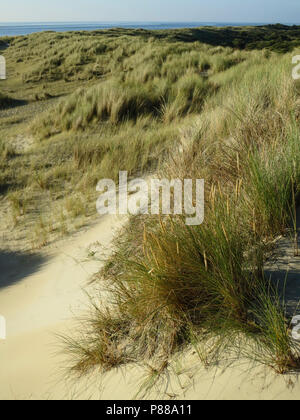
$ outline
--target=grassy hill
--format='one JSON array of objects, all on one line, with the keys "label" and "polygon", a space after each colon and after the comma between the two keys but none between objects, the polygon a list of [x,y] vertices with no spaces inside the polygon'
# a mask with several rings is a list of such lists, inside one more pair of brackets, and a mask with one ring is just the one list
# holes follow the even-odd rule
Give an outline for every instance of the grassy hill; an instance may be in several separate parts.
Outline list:
[{"label": "grassy hill", "polygon": [[[180,128],[184,121],[201,112],[207,98],[216,94],[224,82],[217,79],[239,67],[251,61],[267,60],[270,53],[241,51],[229,48],[215,47],[198,42],[192,43],[169,41],[146,36],[141,31],[127,32],[112,30],[98,33],[46,33],[14,38],[4,52],[7,63],[8,78],[0,83],[3,94],[13,99],[15,105],[19,105],[2,112],[0,127],[0,136],[14,147],[20,142],[24,145],[22,152],[10,161],[3,163],[2,188],[7,191],[6,206],[7,224],[14,223],[17,237],[24,225],[31,229],[35,246],[46,243],[57,235],[76,229],[95,213],[95,185],[101,177],[117,177],[121,167],[126,168],[131,175],[157,169],[175,142],[179,140]],[[26,143],[31,145],[30,150],[26,148]],[[22,173],[15,168],[23,167]]]},{"label": "grassy hill", "polygon": [[221,28],[209,27],[194,29],[170,31],[166,34],[162,33],[162,37],[167,36],[168,38],[187,42],[198,41],[216,46],[220,46],[251,50],[256,49],[268,49],[279,52],[285,52],[292,51],[295,47],[299,46],[300,40],[300,26],[289,26],[277,24],[275,25],[268,25],[253,27],[231,27]]}]

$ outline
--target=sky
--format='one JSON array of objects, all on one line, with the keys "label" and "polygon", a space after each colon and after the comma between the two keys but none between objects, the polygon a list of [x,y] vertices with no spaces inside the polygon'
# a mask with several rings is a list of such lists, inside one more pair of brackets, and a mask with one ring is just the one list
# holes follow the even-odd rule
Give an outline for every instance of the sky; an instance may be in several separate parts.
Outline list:
[{"label": "sky", "polygon": [[106,21],[153,22],[157,21],[172,22],[176,21],[182,22],[186,21],[201,22],[233,22],[300,23],[300,0],[294,0],[52,0],[48,1],[42,0],[3,0],[0,12],[0,21],[4,22],[69,21]]}]

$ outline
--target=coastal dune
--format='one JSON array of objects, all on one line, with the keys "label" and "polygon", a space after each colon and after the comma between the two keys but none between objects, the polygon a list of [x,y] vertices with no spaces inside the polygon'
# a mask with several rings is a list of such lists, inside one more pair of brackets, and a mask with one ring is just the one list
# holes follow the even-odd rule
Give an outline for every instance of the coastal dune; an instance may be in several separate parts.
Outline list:
[{"label": "coastal dune", "polygon": [[[37,399],[131,399],[138,393],[144,373],[142,367],[130,366],[123,369],[114,370],[103,376],[97,371],[88,376],[77,380],[69,378],[67,371],[67,358],[61,350],[59,335],[75,334],[76,318],[85,312],[87,300],[86,294],[88,281],[99,269],[99,260],[87,257],[88,249],[93,246],[108,248],[116,231],[125,221],[112,216],[106,216],[90,229],[53,247],[49,256],[42,262],[36,264],[36,271],[30,274],[25,262],[14,267],[7,258],[7,271],[1,272],[1,284],[9,277],[11,284],[0,289],[0,308],[7,321],[7,339],[0,342],[0,400]],[[183,399],[197,400],[202,399],[299,399],[300,385],[297,376],[278,376],[269,369],[241,360],[237,364],[224,370],[221,365],[208,371],[201,367],[197,355],[190,351],[181,357],[180,362],[183,370],[171,374],[166,381],[161,383],[146,396],[150,398]],[[295,265],[296,258],[291,262]],[[19,282],[13,282],[17,277]]]},{"label": "coastal dune", "polygon": [[[208,28],[148,31],[121,28],[94,32],[47,32],[0,40],[0,49],[7,62],[8,78],[0,83],[0,399],[113,399],[299,399],[300,352],[295,336],[300,324],[292,330],[299,307],[299,216],[295,213],[299,202],[300,165],[299,94],[297,75],[292,79],[292,56],[299,45],[300,26],[271,25],[262,27]],[[173,203],[163,195],[161,216],[154,195],[149,203],[138,191],[140,205],[151,208],[151,217],[144,214],[131,220],[126,229],[118,230],[129,219],[106,215],[95,220],[107,206],[112,185],[114,211],[118,177],[120,215],[138,203],[132,188],[124,196],[120,174],[126,171],[128,178],[157,176],[174,181]],[[191,226],[182,219],[183,195],[178,181],[204,180],[204,199],[199,207],[197,225]],[[280,303],[276,291],[286,297],[285,309]],[[96,191],[102,194],[97,201],[98,216],[95,211]],[[184,195],[184,215],[192,215],[187,208]],[[204,204],[205,220],[200,228]],[[98,310],[91,303],[89,296],[93,298]],[[190,348],[196,342],[200,349]]]}]

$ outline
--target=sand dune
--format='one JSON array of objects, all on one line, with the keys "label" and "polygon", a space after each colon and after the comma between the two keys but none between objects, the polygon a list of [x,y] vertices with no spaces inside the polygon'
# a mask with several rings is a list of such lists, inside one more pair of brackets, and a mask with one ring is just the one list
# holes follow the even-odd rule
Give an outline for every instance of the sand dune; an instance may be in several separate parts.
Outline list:
[{"label": "sand dune", "polygon": [[[0,342],[0,399],[132,399],[138,390],[144,373],[140,367],[130,366],[125,369],[111,372],[103,378],[97,372],[83,379],[74,382],[66,379],[66,372],[61,368],[65,366],[65,356],[58,353],[60,342],[56,335],[74,332],[74,318],[86,310],[87,299],[84,290],[91,275],[99,270],[99,260],[87,257],[90,245],[97,242],[107,249],[116,230],[124,221],[110,216],[104,218],[94,227],[52,248],[50,255],[46,257],[34,258],[18,253],[1,253],[0,258],[2,268],[0,278],[0,312],[7,320],[7,339]],[[237,366],[223,370],[221,366],[208,372],[201,368],[196,356],[190,352],[183,356],[181,363],[182,368],[177,377],[171,374],[168,381],[163,383],[147,397],[154,398],[158,396],[157,391],[166,398],[191,399],[300,399],[300,384],[296,375],[284,377],[277,376],[268,369],[239,362]],[[299,280],[300,260],[289,253],[289,262],[293,267],[293,277],[297,271]]]}]

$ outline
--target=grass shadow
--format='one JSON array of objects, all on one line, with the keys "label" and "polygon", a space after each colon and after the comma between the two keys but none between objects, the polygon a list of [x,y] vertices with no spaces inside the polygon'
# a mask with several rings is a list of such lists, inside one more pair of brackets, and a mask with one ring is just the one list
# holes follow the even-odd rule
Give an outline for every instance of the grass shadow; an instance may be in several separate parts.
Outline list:
[{"label": "grass shadow", "polygon": [[47,259],[43,256],[36,254],[27,253],[5,250],[0,250],[0,290],[4,288],[12,286],[17,283],[22,281],[27,277],[36,272],[46,263]]},{"label": "grass shadow", "polygon": [[[300,277],[299,270],[294,269],[288,270],[281,270],[273,271],[269,270],[265,271],[266,276],[271,279],[272,283],[276,285],[278,293],[280,297],[284,302],[286,313],[288,317],[292,317],[299,312],[300,306]],[[299,260],[299,267],[300,265],[300,258]]]},{"label": "grass shadow", "polygon": [[292,317],[299,312],[300,306],[300,256],[298,255],[300,248],[300,208],[298,208],[296,218],[297,234],[296,238],[292,238],[286,237],[281,240],[278,247],[275,252],[274,257],[274,263],[268,263],[265,273],[268,278],[271,278],[272,283],[276,284],[279,294],[285,305],[287,315]]},{"label": "grass shadow", "polygon": [[0,98],[0,111],[4,111],[10,109],[24,106],[28,104],[28,102],[24,100],[15,99],[6,97],[2,98]]}]

